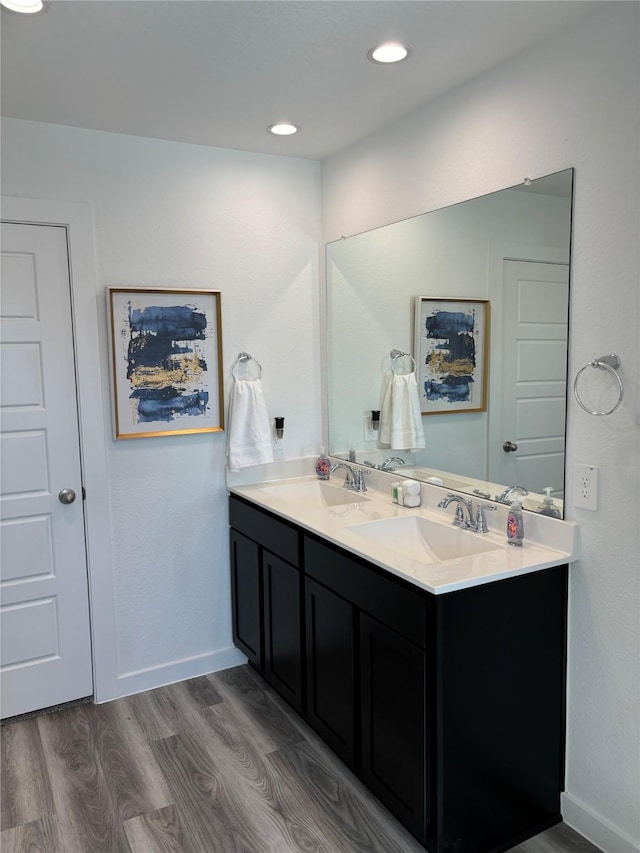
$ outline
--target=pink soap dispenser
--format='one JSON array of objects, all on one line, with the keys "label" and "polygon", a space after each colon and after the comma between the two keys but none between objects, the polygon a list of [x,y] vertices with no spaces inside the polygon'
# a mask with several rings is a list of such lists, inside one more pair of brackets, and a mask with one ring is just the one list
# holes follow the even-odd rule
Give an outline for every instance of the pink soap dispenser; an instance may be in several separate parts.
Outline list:
[{"label": "pink soap dispenser", "polygon": [[329,480],[330,476],[330,461],[326,455],[325,447],[322,447],[319,456],[316,461],[315,466],[316,476],[321,480]]},{"label": "pink soap dispenser", "polygon": [[506,533],[508,544],[518,546],[522,546],[524,533],[524,523],[522,509],[522,505],[519,500],[515,500],[510,506],[507,520]]}]

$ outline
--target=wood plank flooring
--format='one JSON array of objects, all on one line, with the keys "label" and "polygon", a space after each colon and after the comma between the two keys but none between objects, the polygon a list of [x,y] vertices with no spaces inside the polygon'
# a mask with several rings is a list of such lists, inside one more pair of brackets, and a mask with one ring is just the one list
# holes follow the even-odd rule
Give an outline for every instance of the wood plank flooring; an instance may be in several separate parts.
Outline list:
[{"label": "wood plank flooring", "polygon": [[[99,705],[80,705],[37,717],[15,721],[2,726],[1,849],[4,853],[425,853],[423,849],[250,667],[240,667]],[[598,849],[562,824],[513,849],[512,853],[596,853]]]}]

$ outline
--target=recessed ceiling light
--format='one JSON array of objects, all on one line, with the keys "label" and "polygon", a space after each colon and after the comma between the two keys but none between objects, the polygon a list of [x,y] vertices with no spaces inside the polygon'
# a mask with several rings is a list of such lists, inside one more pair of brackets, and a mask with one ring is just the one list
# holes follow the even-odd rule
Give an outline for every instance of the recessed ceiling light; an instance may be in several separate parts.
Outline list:
[{"label": "recessed ceiling light", "polygon": [[37,14],[43,12],[46,8],[46,4],[45,0],[0,0],[0,4],[10,11],[25,14]]},{"label": "recessed ceiling light", "polygon": [[386,42],[373,48],[368,52],[367,57],[373,62],[386,64],[399,62],[407,58],[410,54],[410,49],[405,45],[398,42]]},{"label": "recessed ceiling light", "polygon": [[300,128],[293,124],[286,122],[279,122],[268,127],[267,130],[274,135],[285,136],[292,135],[299,132]]}]

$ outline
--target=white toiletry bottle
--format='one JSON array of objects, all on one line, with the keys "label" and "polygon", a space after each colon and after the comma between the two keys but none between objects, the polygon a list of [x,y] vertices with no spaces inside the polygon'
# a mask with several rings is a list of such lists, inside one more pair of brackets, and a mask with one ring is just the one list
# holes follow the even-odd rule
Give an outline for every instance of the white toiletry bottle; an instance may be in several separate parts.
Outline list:
[{"label": "white toiletry bottle", "polygon": [[326,455],[325,447],[322,447],[320,451],[320,455],[317,459],[315,465],[315,469],[318,479],[323,480],[329,480],[330,476],[330,461]]},{"label": "white toiletry bottle", "polygon": [[421,502],[421,486],[419,482],[411,479],[405,479],[402,485],[403,495],[403,505],[412,508],[420,506]]},{"label": "white toiletry bottle", "polygon": [[546,495],[541,504],[537,507],[537,511],[541,514],[560,519],[561,515],[559,508],[554,505],[553,498],[551,498],[550,493],[553,487],[546,487],[542,490],[546,493]]},{"label": "white toiletry bottle", "polygon": [[507,519],[506,533],[508,544],[518,546],[522,546],[524,533],[524,524],[522,510],[522,505],[519,500],[515,500],[510,507]]}]

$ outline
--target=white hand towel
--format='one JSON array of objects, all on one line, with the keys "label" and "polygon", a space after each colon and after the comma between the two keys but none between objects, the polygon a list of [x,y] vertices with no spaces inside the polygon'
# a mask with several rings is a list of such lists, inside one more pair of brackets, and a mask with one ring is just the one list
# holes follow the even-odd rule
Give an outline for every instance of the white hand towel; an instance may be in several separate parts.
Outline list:
[{"label": "white hand towel", "polygon": [[394,374],[391,381],[391,404],[389,416],[390,444],[391,449],[404,450],[417,450],[425,447],[425,439],[420,408],[420,404],[415,373],[399,375]]},{"label": "white hand towel", "polygon": [[383,373],[380,398],[380,409],[379,444],[385,447],[389,447],[391,443],[391,406],[392,384],[392,373]]},{"label": "white hand towel", "polygon": [[231,395],[228,450],[229,468],[235,471],[241,468],[273,461],[273,451],[271,430],[260,379],[239,379],[234,382]]}]

